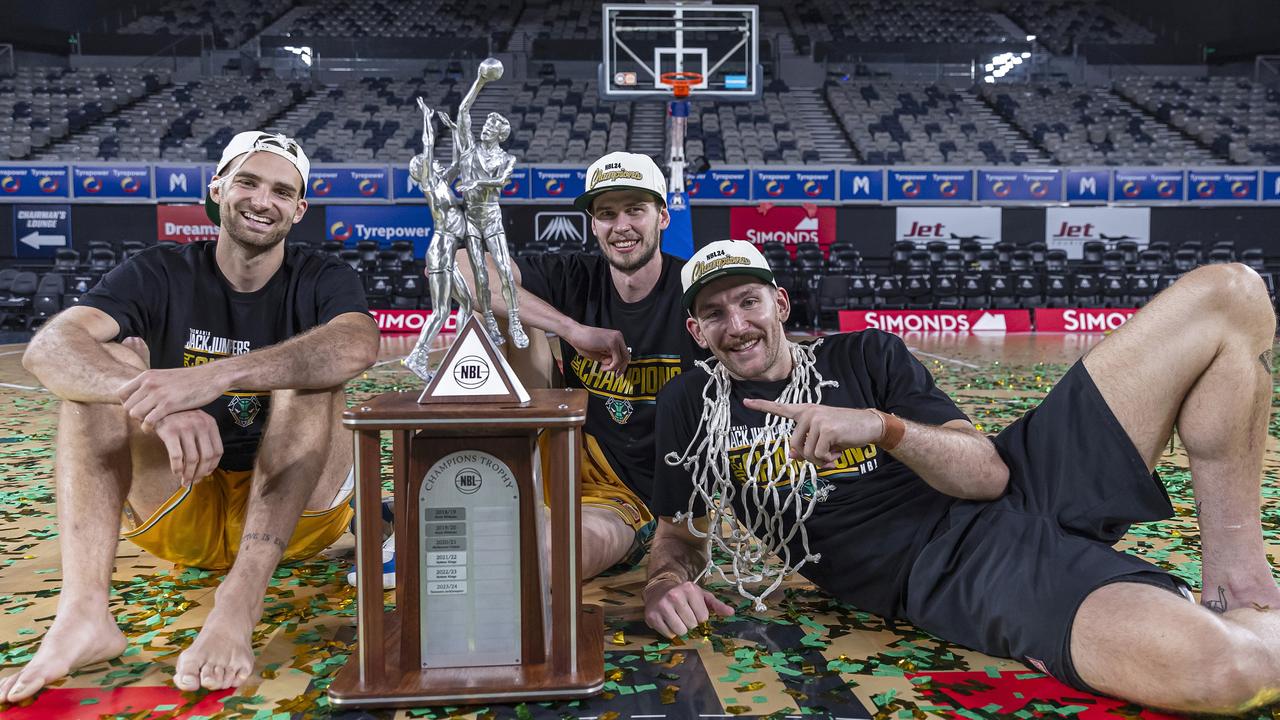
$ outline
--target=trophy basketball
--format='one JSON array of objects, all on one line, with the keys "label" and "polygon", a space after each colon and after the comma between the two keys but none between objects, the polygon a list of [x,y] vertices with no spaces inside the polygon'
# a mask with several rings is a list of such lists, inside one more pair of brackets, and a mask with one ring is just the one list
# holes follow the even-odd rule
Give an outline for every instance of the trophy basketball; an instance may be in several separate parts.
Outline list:
[{"label": "trophy basketball", "polygon": [[[482,86],[502,77],[501,62],[486,58],[453,120],[419,101],[424,117],[424,152],[410,163],[411,172],[428,198],[436,228],[427,262],[435,313],[404,364],[429,383],[419,397],[409,392],[389,392],[345,412],[343,424],[355,432],[357,583],[357,649],[329,687],[330,700],[338,707],[399,707],[582,698],[603,689],[603,622],[599,607],[581,604],[579,451],[587,404],[584,390],[526,390],[496,347],[503,339],[489,302],[488,280],[481,251],[491,253],[499,272],[512,342],[523,348],[529,342],[520,325],[498,199],[516,161],[499,146],[511,127],[497,112],[488,116],[477,143],[471,136],[469,110]],[[381,433],[391,432],[396,562],[395,608],[386,608],[381,583]],[[436,371],[429,369],[426,355],[448,312],[450,296],[458,299],[465,321]],[[471,314],[463,279],[452,261],[460,241],[465,242],[476,273],[476,304],[485,324]],[[434,159],[434,117],[453,132],[454,157],[449,167]],[[538,438],[546,433],[548,476],[543,478]],[[465,201],[461,209],[448,184],[455,178]],[[543,522],[544,481],[551,522]]]}]

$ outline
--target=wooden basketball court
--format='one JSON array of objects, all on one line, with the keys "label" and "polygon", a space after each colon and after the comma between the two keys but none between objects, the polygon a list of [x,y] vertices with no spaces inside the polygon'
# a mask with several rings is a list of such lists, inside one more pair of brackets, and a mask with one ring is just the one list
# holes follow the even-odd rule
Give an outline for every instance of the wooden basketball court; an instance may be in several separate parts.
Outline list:
[{"label": "wooden basketball court", "polygon": [[[254,637],[259,660],[250,681],[238,693],[184,694],[171,687],[176,655],[190,643],[209,611],[219,574],[165,564],[126,542],[121,542],[110,604],[130,644],[123,657],[85,669],[23,706],[0,709],[0,718],[291,718],[314,717],[359,718],[458,717],[505,718],[851,718],[922,718],[1161,717],[1159,713],[1072,690],[1022,664],[979,654],[836,602],[801,581],[791,581],[771,599],[770,611],[759,617],[727,591],[720,596],[740,609],[737,617],[712,622],[706,631],[676,644],[662,641],[643,624],[642,569],[591,581],[583,599],[601,605],[605,614],[606,693],[588,701],[471,708],[341,712],[329,709],[325,690],[354,643],[355,594],[343,581],[353,559],[353,537],[347,535],[316,560],[278,569],[268,591],[265,615]],[[22,345],[0,346],[0,665],[11,668],[29,660],[55,613],[60,581],[59,549],[52,480],[57,400],[20,367]],[[907,343],[983,432],[997,432],[1040,399],[1078,356],[1102,338],[1098,335],[908,336]],[[1120,546],[1169,569],[1194,585],[1199,583],[1199,544],[1185,456],[1176,444],[1160,466],[1178,515],[1168,522],[1135,527]],[[349,386],[352,404],[386,390],[417,388],[421,383],[398,364],[412,338],[384,339],[383,361]],[[1280,428],[1272,421],[1264,484],[1264,527],[1271,552],[1280,555]],[[1257,717],[1280,719],[1280,706]]]}]

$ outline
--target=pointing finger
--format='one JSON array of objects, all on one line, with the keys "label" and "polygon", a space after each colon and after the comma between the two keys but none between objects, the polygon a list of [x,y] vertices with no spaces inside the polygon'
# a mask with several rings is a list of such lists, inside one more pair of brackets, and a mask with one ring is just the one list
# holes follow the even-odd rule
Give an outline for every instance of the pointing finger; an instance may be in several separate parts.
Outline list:
[{"label": "pointing finger", "polygon": [[751,409],[772,414],[790,419],[797,419],[798,415],[803,411],[803,406],[795,404],[784,404],[762,399],[749,398],[744,400],[744,404]]}]

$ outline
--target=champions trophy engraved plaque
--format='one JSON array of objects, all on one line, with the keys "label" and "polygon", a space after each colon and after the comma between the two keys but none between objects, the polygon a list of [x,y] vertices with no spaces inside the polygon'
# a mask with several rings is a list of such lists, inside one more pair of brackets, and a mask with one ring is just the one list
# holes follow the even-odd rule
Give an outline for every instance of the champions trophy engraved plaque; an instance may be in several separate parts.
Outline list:
[{"label": "champions trophy engraved plaque", "polygon": [[[488,312],[485,325],[469,314],[436,372],[427,373],[425,348],[418,346],[405,362],[417,375],[432,375],[420,397],[410,392],[389,392],[345,412],[343,423],[355,433],[357,592],[357,648],[328,689],[332,704],[341,707],[401,707],[580,698],[600,693],[604,683],[602,614],[581,601],[581,515],[578,456],[587,402],[584,390],[526,390],[495,346],[496,323]],[[496,143],[506,135],[491,114],[478,145],[470,140],[469,108],[483,82],[501,77],[501,63],[485,61],[453,124],[442,114],[440,120],[453,129],[461,191],[466,199],[467,232],[482,240],[500,268],[509,267],[496,199],[514,161]],[[459,236],[448,237],[442,219],[457,206],[437,191],[453,171],[433,162],[432,112],[424,106],[424,153],[413,162],[436,219],[436,242],[449,248],[431,257],[451,259]],[[381,433],[391,432],[396,562],[395,608],[387,609],[381,583]],[[429,264],[434,293],[460,281],[451,263]],[[522,346],[513,286],[503,277],[513,341]],[[543,479],[539,435],[545,435],[549,475]],[[550,507],[550,523],[542,522],[544,493]],[[477,277],[477,294],[488,295],[487,285]]]}]

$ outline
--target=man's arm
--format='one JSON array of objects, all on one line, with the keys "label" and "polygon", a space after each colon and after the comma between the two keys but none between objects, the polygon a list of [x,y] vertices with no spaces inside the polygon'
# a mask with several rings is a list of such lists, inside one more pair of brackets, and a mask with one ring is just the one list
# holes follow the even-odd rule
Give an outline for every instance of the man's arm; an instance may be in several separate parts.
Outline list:
[{"label": "man's arm", "polygon": [[366,369],[376,360],[380,339],[376,323],[365,313],[349,312],[337,316],[325,324],[270,347],[189,368],[145,371],[121,388],[118,396],[131,416],[141,421],[148,431],[158,421],[171,413],[203,407],[230,389],[264,391],[322,389],[340,385]]},{"label": "man's arm", "polygon": [[[692,579],[699,575],[707,563],[707,538],[695,536],[684,522],[678,523],[667,517],[661,517],[652,543],[648,566],[648,579],[643,594],[646,624],[668,638],[683,635],[709,618],[712,612],[722,616],[734,615],[733,608],[696,584]],[[709,519],[704,516],[694,521],[698,531],[705,533]]]},{"label": "man's arm", "polygon": [[[966,421],[957,419],[935,426],[903,420],[905,432],[898,445],[889,451],[939,492],[963,499],[988,500],[1000,497],[1007,487],[1009,471],[992,442]],[[885,419],[878,411],[807,404],[782,404],[764,400],[746,399],[746,407],[795,420],[796,425],[790,440],[792,457],[809,461],[821,467],[830,467],[846,449],[884,442],[887,429]]]},{"label": "man's arm", "polygon": [[[584,325],[567,316],[539,297],[524,289],[519,265],[511,261],[510,265],[520,311],[520,318],[524,324],[561,337],[577,350],[580,355],[598,361],[604,371],[623,372],[630,360],[630,352],[621,333],[614,329],[600,328]],[[455,261],[468,285],[470,294],[475,297],[474,274],[467,252],[460,249],[455,256]],[[490,302],[495,314],[507,318],[507,309],[500,283],[491,282],[489,288]],[[486,254],[486,264],[491,276],[499,272],[491,256]]]},{"label": "man's arm", "polygon": [[118,389],[140,374],[138,368],[122,362],[107,351],[104,344],[113,340],[120,332],[120,326],[110,315],[93,307],[75,306],[52,317],[31,340],[22,358],[22,365],[47,388],[61,399],[80,402],[119,404]]}]

